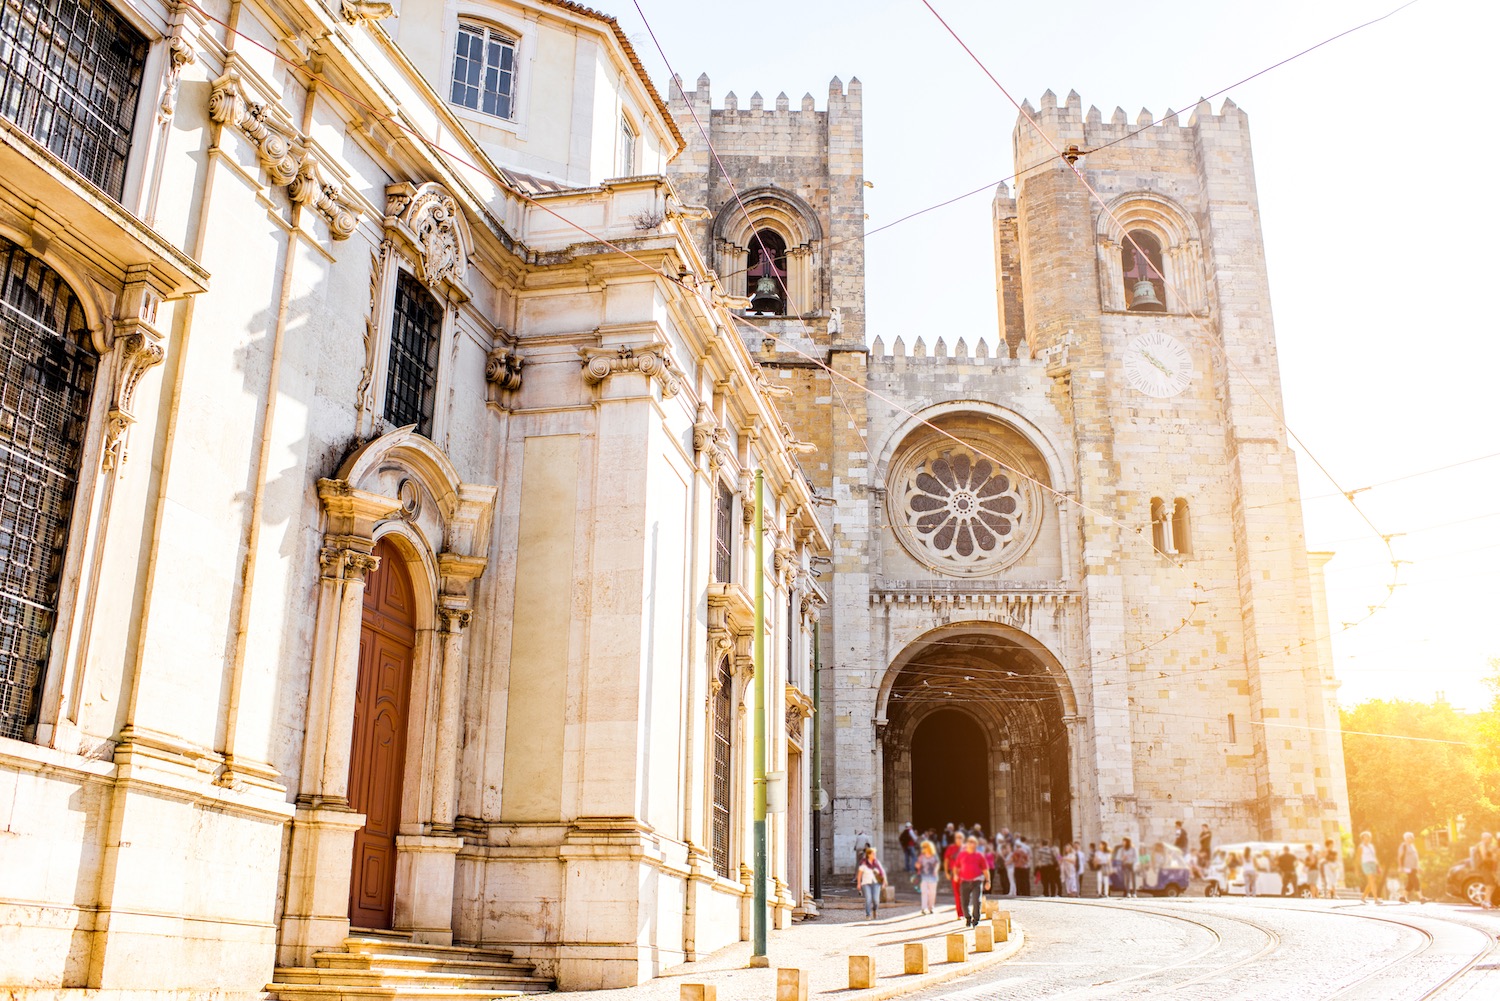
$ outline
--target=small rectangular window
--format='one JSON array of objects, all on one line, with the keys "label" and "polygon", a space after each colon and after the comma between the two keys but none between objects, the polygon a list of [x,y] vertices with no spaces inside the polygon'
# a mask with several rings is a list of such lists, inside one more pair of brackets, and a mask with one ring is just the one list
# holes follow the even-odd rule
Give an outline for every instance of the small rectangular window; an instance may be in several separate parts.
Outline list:
[{"label": "small rectangular window", "polygon": [[617,176],[622,177],[634,176],[636,172],[636,156],[637,134],[629,121],[622,116],[620,123],[619,153],[617,167]]},{"label": "small rectangular window", "polygon": [[113,199],[121,199],[148,45],[144,37],[103,0],[4,0],[0,20],[0,115],[53,152],[59,159]]},{"label": "small rectangular window", "polygon": [[387,374],[385,418],[396,427],[415,425],[419,433],[431,437],[436,394],[436,371],[443,310],[435,297],[410,273],[401,271],[397,283]]},{"label": "small rectangular window", "polygon": [[512,118],[515,68],[515,41],[487,26],[460,24],[455,50],[450,99],[452,103],[506,119]]}]

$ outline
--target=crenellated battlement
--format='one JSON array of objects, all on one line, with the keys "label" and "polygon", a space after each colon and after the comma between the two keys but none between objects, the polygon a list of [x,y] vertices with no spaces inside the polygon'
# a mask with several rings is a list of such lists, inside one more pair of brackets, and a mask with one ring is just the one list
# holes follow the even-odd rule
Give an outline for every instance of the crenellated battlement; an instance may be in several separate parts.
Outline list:
[{"label": "crenellated battlement", "polygon": [[1037,106],[1024,99],[1014,132],[1015,146],[1019,167],[1056,155],[1048,144],[1026,120],[1028,116],[1061,148],[1075,144],[1084,152],[1112,143],[1137,148],[1160,146],[1180,146],[1202,141],[1206,135],[1217,133],[1242,133],[1248,128],[1248,116],[1231,99],[1225,98],[1217,115],[1208,101],[1202,100],[1187,113],[1186,119],[1169,107],[1159,121],[1151,110],[1143,107],[1133,117],[1118,105],[1107,120],[1096,105],[1083,110],[1081,96],[1072,90],[1061,103],[1050,88],[1041,95]]},{"label": "crenellated battlement", "polygon": [[[726,92],[720,107],[713,107],[710,79],[706,73],[698,77],[694,91],[689,93],[695,110],[708,110],[715,114],[730,114],[751,115],[770,120],[783,116],[793,122],[803,115],[821,116],[829,114],[860,116],[862,108],[862,84],[856,76],[846,86],[837,75],[831,79],[826,103],[823,110],[817,109],[815,97],[809,92],[802,96],[799,109],[792,109],[788,95],[783,91],[777,94],[772,108],[767,109],[765,99],[758,90],[751,95],[746,107],[741,107],[738,95],[733,91]],[[674,78],[670,101],[673,106],[682,106],[685,89],[679,76]]]},{"label": "crenellated battlement", "polygon": [[951,342],[941,334],[930,342],[921,334],[910,341],[899,335],[889,345],[878,335],[869,346],[869,354],[872,362],[884,359],[930,360],[934,362],[991,362],[1001,365],[1029,364],[1032,360],[1024,356],[1024,345],[1021,357],[1011,357],[1005,344],[994,344],[983,338],[976,338],[972,348],[964,335]]}]

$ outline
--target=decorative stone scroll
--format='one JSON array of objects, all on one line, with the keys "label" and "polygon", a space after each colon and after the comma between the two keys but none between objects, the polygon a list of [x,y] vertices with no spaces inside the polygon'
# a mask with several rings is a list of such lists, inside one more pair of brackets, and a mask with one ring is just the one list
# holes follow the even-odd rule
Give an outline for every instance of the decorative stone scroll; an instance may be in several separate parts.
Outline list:
[{"label": "decorative stone scroll", "polygon": [[121,300],[122,317],[115,325],[114,350],[118,372],[113,400],[106,416],[104,447],[101,465],[105,471],[119,470],[128,457],[128,432],[135,422],[134,398],[141,379],[149,369],[161,363],[165,357],[165,337],[156,327],[158,311],[166,293],[145,269],[132,269],[127,275]]},{"label": "decorative stone scroll", "polygon": [[706,458],[710,474],[716,474],[720,469],[729,464],[731,457],[729,450],[729,433],[715,418],[710,408],[705,405],[700,405],[693,429],[693,445],[695,453]]},{"label": "decorative stone scroll", "polygon": [[505,394],[513,393],[521,389],[524,360],[513,347],[499,347],[492,351],[487,358],[485,373],[489,404],[504,409],[503,402]]},{"label": "decorative stone scroll", "polygon": [[288,113],[273,104],[249,100],[241,74],[231,65],[225,74],[214,81],[208,104],[209,117],[218,125],[231,127],[242,134],[252,145],[269,180],[275,186],[287,187],[293,201],[311,208],[327,221],[334,240],[348,239],[358,225],[361,213],[353,202],[344,197],[341,183],[324,177],[327,170],[309,151],[311,141],[291,127]]},{"label": "decorative stone scroll", "polygon": [[381,0],[341,0],[340,12],[344,20],[351,25],[357,25],[366,22],[393,18],[397,16],[392,4]]},{"label": "decorative stone scroll", "polygon": [[407,181],[388,186],[385,222],[388,233],[402,241],[417,266],[418,276],[431,288],[448,287],[461,299],[468,299],[466,280],[472,241],[462,214],[454,198],[441,184],[429,183],[418,186]]},{"label": "decorative stone scroll", "polygon": [[597,386],[616,374],[627,373],[638,373],[660,384],[663,399],[668,399],[676,395],[680,388],[680,380],[673,363],[664,346],[655,343],[636,346],[622,346],[616,349],[580,348],[585,382],[591,386]]}]

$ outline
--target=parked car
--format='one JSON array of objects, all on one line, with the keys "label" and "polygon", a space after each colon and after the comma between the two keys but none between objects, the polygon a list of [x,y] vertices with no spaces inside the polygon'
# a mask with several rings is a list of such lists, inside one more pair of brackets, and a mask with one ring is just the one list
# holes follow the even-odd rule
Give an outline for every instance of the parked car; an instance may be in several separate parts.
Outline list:
[{"label": "parked car", "polygon": [[1467,859],[1451,867],[1447,872],[1446,886],[1449,893],[1474,905],[1484,907],[1489,901],[1488,883],[1486,879],[1473,868]]},{"label": "parked car", "polygon": [[[1271,863],[1271,869],[1257,868],[1256,896],[1282,896],[1283,881],[1280,873],[1274,867],[1274,859],[1281,854],[1284,843],[1262,842],[1242,842],[1217,846],[1214,850],[1205,876],[1205,896],[1245,895],[1244,868],[1248,860],[1264,855]],[[1307,868],[1299,861],[1297,868],[1296,896],[1307,898],[1314,896],[1313,879]]]},{"label": "parked car", "polygon": [[[1191,867],[1183,853],[1174,846],[1158,842],[1148,850],[1143,848],[1140,853],[1142,860],[1136,872],[1136,888],[1138,893],[1176,897],[1187,890],[1191,877]],[[1124,892],[1123,874],[1115,870],[1110,877],[1111,892]]]}]

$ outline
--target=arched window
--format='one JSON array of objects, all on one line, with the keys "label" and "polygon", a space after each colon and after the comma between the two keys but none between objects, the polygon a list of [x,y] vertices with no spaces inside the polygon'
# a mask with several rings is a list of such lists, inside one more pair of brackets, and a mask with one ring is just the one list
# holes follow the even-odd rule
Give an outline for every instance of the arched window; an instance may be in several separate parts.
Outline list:
[{"label": "arched window", "polygon": [[637,152],[638,138],[636,130],[627,117],[622,115],[620,121],[620,129],[618,155],[616,168],[618,177],[634,177],[637,173]]},{"label": "arched window", "polygon": [[0,238],[0,736],[25,739],[34,724],[42,680],[54,631],[60,581],[83,452],[85,432],[97,367],[83,313],[71,289],[56,272],[9,241]]},{"label": "arched window", "polygon": [[1162,498],[1152,497],[1150,504],[1150,514],[1152,534],[1152,544],[1156,551],[1163,554],[1169,554],[1173,553],[1171,533],[1171,517]]},{"label": "arched window", "polygon": [[732,831],[731,816],[733,723],[733,685],[728,658],[718,665],[712,699],[712,765],[711,852],[715,872],[726,878],[732,878],[730,844]]},{"label": "arched window", "polygon": [[1188,501],[1183,498],[1175,498],[1172,516],[1172,541],[1176,553],[1186,555],[1192,552]]},{"label": "arched window", "polygon": [[786,279],[787,275],[786,242],[774,231],[763,229],[756,232],[747,249],[749,265],[747,269],[747,294],[751,299],[751,312],[784,315],[787,309]]},{"label": "arched window", "polygon": [[1122,268],[1127,302],[1131,311],[1165,312],[1166,306],[1163,260],[1160,242],[1149,232],[1137,229],[1130,231],[1126,240],[1121,244]]},{"label": "arched window", "polygon": [[387,374],[386,398],[384,412],[386,419],[396,427],[416,424],[417,432],[431,438],[435,406],[437,358],[442,321],[442,307],[429,291],[410,273],[401,270],[397,283]]},{"label": "arched window", "polygon": [[452,103],[504,119],[512,118],[515,85],[515,40],[489,26],[475,23],[460,23],[454,56],[452,86],[450,99]]}]

